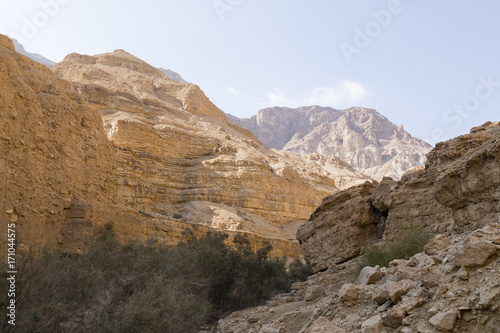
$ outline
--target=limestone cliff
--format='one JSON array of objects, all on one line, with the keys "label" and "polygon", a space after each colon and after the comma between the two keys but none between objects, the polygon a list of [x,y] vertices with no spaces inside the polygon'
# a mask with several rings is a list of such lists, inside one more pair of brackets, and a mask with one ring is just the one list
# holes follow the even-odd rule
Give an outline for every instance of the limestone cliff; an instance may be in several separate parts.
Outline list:
[{"label": "limestone cliff", "polygon": [[56,79],[48,68],[17,53],[11,40],[0,34],[0,168],[2,176],[0,180],[0,219],[3,236],[8,222],[16,223],[17,239],[27,246],[34,245],[37,249],[43,244],[57,244],[63,242],[63,235],[67,236],[67,242],[73,242],[70,233],[77,230],[77,237],[85,238],[92,231],[91,224],[92,209],[80,202],[88,202],[98,209],[116,201],[116,155],[114,147],[105,136],[100,115],[91,109],[83,97],[75,91],[69,83]]},{"label": "limestone cliff", "polygon": [[72,82],[80,93],[88,98],[94,109],[101,113],[108,138],[118,146],[118,193],[131,207],[156,218],[173,217],[188,222],[200,223],[225,230],[246,231],[265,237],[283,239],[295,243],[295,228],[304,221],[319,203],[324,195],[368,179],[338,159],[281,152],[267,149],[248,131],[230,122],[218,108],[214,106],[196,85],[173,82],[161,72],[122,50],[92,57],[72,54],[54,68],[56,75]]},{"label": "limestone cliff", "polygon": [[104,223],[113,222],[120,235],[137,238],[156,237],[169,244],[178,241],[182,230],[193,224],[200,226],[199,231],[211,228],[233,232],[248,232],[254,246],[259,246],[264,238],[273,244],[277,255],[302,256],[295,235],[297,227],[304,222],[325,195],[369,179],[338,158],[288,153],[267,149],[248,131],[230,122],[196,85],[175,82],[156,69],[122,50],[94,57],[74,54],[68,56],[51,71],[16,52],[11,40],[2,36],[1,58],[1,75],[0,171],[7,176],[1,180],[1,192],[4,197],[0,207],[2,221],[16,221],[20,229],[20,238],[25,246],[50,244],[69,249],[78,247],[99,230]]},{"label": "limestone cliff", "polygon": [[402,126],[398,127],[374,110],[358,107],[341,110],[336,110],[329,107],[310,106],[292,109],[281,107],[276,107],[260,110],[257,115],[247,119],[241,119],[229,116],[234,122],[252,131],[266,146],[287,151],[292,151],[310,154],[316,152],[326,155],[334,155],[351,164],[355,169],[368,175],[377,180],[381,180],[384,176],[399,179],[406,170],[415,166],[423,166],[425,162],[425,156],[432,147],[426,143],[412,136],[404,130]]}]

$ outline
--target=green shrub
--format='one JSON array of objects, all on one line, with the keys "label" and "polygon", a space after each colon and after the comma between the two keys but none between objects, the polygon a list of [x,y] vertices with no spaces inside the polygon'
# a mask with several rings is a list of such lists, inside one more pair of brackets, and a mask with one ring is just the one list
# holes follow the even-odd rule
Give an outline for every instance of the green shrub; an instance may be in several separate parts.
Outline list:
[{"label": "green shrub", "polygon": [[393,241],[388,242],[381,246],[372,246],[365,250],[358,262],[355,273],[356,277],[362,269],[367,266],[373,267],[377,265],[381,267],[389,267],[389,263],[393,260],[398,259],[408,259],[415,254],[423,251],[424,246],[429,242],[431,235],[426,231],[419,229],[410,229],[402,234],[402,235]]},{"label": "green shrub", "polygon": [[290,263],[288,271],[288,275],[291,283],[305,281],[309,276],[313,274],[313,271],[311,267],[306,263],[298,259],[296,259]]},{"label": "green shrub", "polygon": [[[192,231],[186,231],[186,240],[173,247],[164,247],[152,241],[119,244],[116,239],[112,227],[108,226],[104,231],[89,247],[86,254],[79,255],[58,253],[47,248],[38,256],[18,254],[17,294],[16,298],[17,320],[14,328],[6,323],[6,316],[0,320],[0,332],[196,332],[201,325],[214,321],[226,314],[241,308],[259,304],[277,293],[289,291],[290,287],[284,260],[270,258],[271,245],[267,244],[257,251],[252,251],[248,238],[241,234],[234,238],[235,247],[227,244],[228,235],[216,232],[208,232],[197,239]],[[5,309],[8,299],[3,294],[0,298],[0,306]]]}]

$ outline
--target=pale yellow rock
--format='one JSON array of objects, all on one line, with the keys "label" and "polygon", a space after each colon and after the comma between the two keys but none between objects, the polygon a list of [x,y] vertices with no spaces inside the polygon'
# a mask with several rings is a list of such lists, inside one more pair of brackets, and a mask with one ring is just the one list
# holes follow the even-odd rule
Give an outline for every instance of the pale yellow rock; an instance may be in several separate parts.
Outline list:
[{"label": "pale yellow rock", "polygon": [[383,322],[380,316],[376,315],[363,322],[361,326],[361,332],[364,333],[378,333],[382,332]]},{"label": "pale yellow rock", "polygon": [[477,242],[469,242],[460,247],[459,252],[451,259],[454,265],[463,267],[480,266],[484,265],[484,264],[488,258],[497,252],[496,246],[490,242],[481,241]]},{"label": "pale yellow rock", "polygon": [[311,216],[308,222],[300,227],[297,233],[297,238],[301,244],[304,255],[315,272],[328,268],[357,256],[366,245],[376,239],[376,228],[379,221],[373,213],[373,209],[369,197],[375,187],[373,183],[367,182],[363,184],[326,197],[321,204]]},{"label": "pale yellow rock", "polygon": [[429,320],[430,324],[440,331],[444,332],[448,332],[453,330],[457,317],[457,315],[455,311],[449,311],[445,312],[440,312],[435,315]]},{"label": "pale yellow rock", "polygon": [[347,333],[347,331],[340,327],[339,327],[330,321],[326,318],[322,316],[320,317],[314,321],[309,330],[308,333]]},{"label": "pale yellow rock", "polygon": [[339,295],[341,300],[348,301],[356,300],[358,297],[358,290],[356,286],[352,284],[344,284],[340,290]]},{"label": "pale yellow rock", "polygon": [[389,282],[387,290],[390,298],[393,303],[397,303],[403,295],[404,295],[415,285],[415,281],[409,280],[400,280],[402,281],[394,282]]},{"label": "pale yellow rock", "polygon": [[427,244],[424,248],[425,253],[429,255],[432,255],[437,253],[437,252],[442,250],[448,247],[451,243],[451,241],[445,236],[440,234],[435,236],[433,240]]},{"label": "pale yellow rock", "polygon": [[372,284],[376,282],[382,278],[382,273],[379,266],[378,265],[375,267],[370,267],[368,266],[363,268],[360,273],[355,283],[361,285],[367,285]]},{"label": "pale yellow rock", "polygon": [[312,285],[314,286],[309,286],[305,291],[304,295],[304,299],[307,301],[311,301],[316,299],[319,297],[323,296],[325,293],[326,289],[324,285]]}]

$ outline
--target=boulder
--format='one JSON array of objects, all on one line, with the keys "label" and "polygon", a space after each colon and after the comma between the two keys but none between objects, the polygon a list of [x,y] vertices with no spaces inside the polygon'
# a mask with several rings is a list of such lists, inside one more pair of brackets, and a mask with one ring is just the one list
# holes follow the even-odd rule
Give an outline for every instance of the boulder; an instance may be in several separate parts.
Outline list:
[{"label": "boulder", "polygon": [[448,311],[444,312],[440,312],[436,314],[432,317],[430,318],[429,323],[434,327],[440,331],[444,332],[448,332],[453,330],[457,317],[457,313],[454,311]]},{"label": "boulder", "polygon": [[341,288],[339,292],[340,299],[345,301],[349,301],[356,300],[358,297],[358,290],[356,286],[352,284],[344,284]]},{"label": "boulder", "polygon": [[312,301],[325,294],[326,286],[324,285],[314,285],[307,287],[307,288],[304,293],[304,296],[303,296],[306,301]]},{"label": "boulder", "polygon": [[383,324],[383,323],[382,319],[380,315],[376,315],[363,322],[361,326],[361,332],[364,333],[378,333],[382,332]]},{"label": "boulder", "polygon": [[367,285],[372,284],[380,280],[383,276],[379,266],[378,265],[375,267],[364,267],[361,271],[356,281],[356,284],[361,285]]},{"label": "boulder", "polygon": [[405,279],[397,282],[393,282],[391,281],[389,282],[387,290],[390,298],[392,302],[396,304],[402,296],[409,292],[411,288],[413,288],[415,284],[415,282],[414,281]]},{"label": "boulder", "polygon": [[309,333],[347,333],[347,331],[340,327],[339,327],[330,321],[326,318],[322,316],[321,316],[315,320],[311,326],[308,332]]},{"label": "boulder", "polygon": [[309,219],[307,223],[300,227],[297,233],[297,238],[301,246],[307,261],[315,272],[322,271],[353,258],[357,256],[364,247],[376,240],[376,229],[378,221],[373,207],[369,201],[369,197],[376,186],[370,182],[365,183],[326,197]]},{"label": "boulder", "polygon": [[477,242],[469,242],[460,247],[457,254],[452,258],[452,261],[455,266],[465,267],[478,266],[483,266],[489,257],[497,252],[497,248],[493,243],[485,241],[479,241]]}]

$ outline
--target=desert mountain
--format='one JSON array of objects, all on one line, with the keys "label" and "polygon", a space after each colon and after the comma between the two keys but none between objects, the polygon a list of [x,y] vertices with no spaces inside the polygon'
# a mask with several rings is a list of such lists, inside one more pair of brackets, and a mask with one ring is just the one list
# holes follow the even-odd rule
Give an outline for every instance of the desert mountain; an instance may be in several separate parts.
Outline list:
[{"label": "desert mountain", "polygon": [[20,235],[27,246],[46,242],[72,248],[77,239],[96,233],[103,224],[111,221],[122,235],[133,237],[156,237],[167,243],[177,242],[184,227],[195,224],[203,231],[208,228],[248,234],[254,246],[260,246],[262,240],[267,238],[273,245],[277,255],[302,256],[295,235],[298,226],[306,220],[325,196],[369,179],[338,158],[279,151],[267,148],[256,139],[252,133],[232,123],[195,85],[175,82],[159,70],[122,50],[95,56],[70,54],[51,71],[14,51],[13,42],[2,35],[1,57],[2,115],[0,148],[3,157],[0,169],[7,177],[1,184],[1,192],[6,194],[0,210],[4,217],[19,221]]},{"label": "desert mountain", "polygon": [[16,39],[12,38],[12,42],[13,41],[15,46],[15,50],[21,54],[26,56],[31,59],[48,67],[48,68],[52,68],[56,63],[48,59],[37,53],[30,53],[26,51],[23,45],[16,40]]},{"label": "desert mountain", "polygon": [[177,82],[182,83],[189,83],[183,79],[180,74],[169,69],[159,68],[158,69],[162,72],[168,77]]},{"label": "desert mountain", "polygon": [[[316,273],[303,282],[295,283],[291,293],[281,295],[261,307],[245,309],[220,320],[216,332],[344,332],[498,332],[500,325],[500,180],[500,121],[471,129],[470,133],[439,144],[429,153],[425,168],[418,167],[406,172],[399,182],[386,177],[380,184],[366,183],[326,197],[307,223],[300,228],[297,235],[306,258]],[[362,250],[371,244],[381,245],[384,241],[393,240],[406,231],[417,228],[424,229],[434,236],[421,252],[414,255],[407,260],[393,260],[388,267],[364,267],[355,283],[351,273]]]},{"label": "desert mountain", "polygon": [[374,110],[358,107],[341,110],[336,110],[329,107],[309,106],[292,109],[281,107],[266,108],[259,111],[257,115],[246,119],[241,119],[229,116],[232,121],[253,132],[262,143],[272,148],[309,154],[317,152],[323,155],[331,155],[336,156],[349,163],[357,170],[377,180],[381,180],[385,176],[399,179],[406,170],[414,166],[422,166],[425,162],[425,156],[432,147],[423,141],[413,137],[400,126],[396,126],[383,116]]}]

